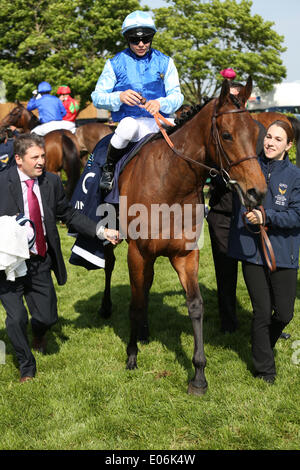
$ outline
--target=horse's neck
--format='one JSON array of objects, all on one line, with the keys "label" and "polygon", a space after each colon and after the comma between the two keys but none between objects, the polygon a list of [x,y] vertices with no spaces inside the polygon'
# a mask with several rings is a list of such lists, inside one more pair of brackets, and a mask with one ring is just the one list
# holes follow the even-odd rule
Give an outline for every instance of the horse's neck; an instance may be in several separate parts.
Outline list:
[{"label": "horse's neck", "polygon": [[29,131],[30,131],[39,124],[39,121],[37,117],[32,113],[28,111],[27,111],[23,118],[24,120],[24,126],[26,126],[28,132]]},{"label": "horse's neck", "polygon": [[20,110],[20,114],[15,123],[16,127],[23,129],[24,133],[30,132],[39,122],[35,115],[22,106],[18,109]]},{"label": "horse's neck", "polygon": [[[205,164],[206,156],[210,139],[210,131],[211,131],[209,123],[211,119],[208,115],[200,112],[194,116],[191,120],[186,122],[177,132],[170,136],[174,147],[174,152],[175,154],[177,149],[184,157],[176,157],[177,159],[181,159],[184,164],[182,169],[188,172],[196,173],[200,176],[205,172],[205,168],[200,164]],[[184,156],[194,161],[196,163],[191,163],[185,162]]]},{"label": "horse's neck", "polygon": [[205,168],[198,164],[196,161],[204,160],[205,149],[203,143],[200,148],[193,144],[189,138],[184,141],[179,134],[176,134],[172,140],[175,148],[191,159],[196,163],[188,162],[177,154],[170,148],[165,152],[159,163],[157,163],[157,155],[153,154],[154,165],[159,169],[159,178],[162,183],[159,188],[170,200],[184,200],[188,198],[198,197],[199,190],[204,184],[206,171]]},{"label": "horse's neck", "polygon": [[9,117],[5,117],[1,120],[0,124],[0,128],[1,127],[9,126],[11,123],[9,119],[7,118]]}]

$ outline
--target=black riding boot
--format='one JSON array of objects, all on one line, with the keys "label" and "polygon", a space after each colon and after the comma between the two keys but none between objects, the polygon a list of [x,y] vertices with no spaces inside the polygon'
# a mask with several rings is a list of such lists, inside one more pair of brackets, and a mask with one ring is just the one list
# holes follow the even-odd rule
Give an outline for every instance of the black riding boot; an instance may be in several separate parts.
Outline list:
[{"label": "black riding boot", "polygon": [[113,186],[114,177],[114,173],[115,167],[117,163],[124,154],[127,148],[118,149],[109,144],[106,163],[104,164],[103,169],[102,175],[100,181],[100,189],[107,191],[111,190]]}]

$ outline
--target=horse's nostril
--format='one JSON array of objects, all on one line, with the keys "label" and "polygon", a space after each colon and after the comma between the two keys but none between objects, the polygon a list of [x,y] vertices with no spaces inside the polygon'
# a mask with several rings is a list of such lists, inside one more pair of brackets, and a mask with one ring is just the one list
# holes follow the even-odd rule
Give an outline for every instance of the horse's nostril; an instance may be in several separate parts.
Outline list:
[{"label": "horse's nostril", "polygon": [[247,191],[247,195],[250,201],[255,205],[261,205],[264,197],[264,194],[258,191],[254,188],[252,188]]},{"label": "horse's nostril", "polygon": [[257,196],[257,192],[255,188],[252,188],[247,191],[247,192],[249,196],[256,198]]}]

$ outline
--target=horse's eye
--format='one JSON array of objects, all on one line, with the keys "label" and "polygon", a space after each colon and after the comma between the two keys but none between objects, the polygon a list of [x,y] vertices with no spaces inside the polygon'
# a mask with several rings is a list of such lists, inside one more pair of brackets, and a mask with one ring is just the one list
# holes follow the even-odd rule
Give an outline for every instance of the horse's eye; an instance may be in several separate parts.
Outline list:
[{"label": "horse's eye", "polygon": [[232,136],[229,132],[225,132],[222,134],[222,138],[225,140],[229,140],[232,141],[233,139],[232,140]]}]

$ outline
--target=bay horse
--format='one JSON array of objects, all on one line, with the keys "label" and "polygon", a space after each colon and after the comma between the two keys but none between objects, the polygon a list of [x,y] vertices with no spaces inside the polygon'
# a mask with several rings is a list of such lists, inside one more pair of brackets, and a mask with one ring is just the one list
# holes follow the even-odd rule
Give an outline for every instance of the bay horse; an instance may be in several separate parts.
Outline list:
[{"label": "bay horse", "polygon": [[44,136],[46,159],[46,170],[53,173],[60,174],[60,170],[64,170],[67,177],[67,181],[65,187],[66,196],[70,200],[80,177],[81,169],[80,153],[76,138],[70,131],[64,129],[60,130],[55,130],[50,132]]},{"label": "bay horse", "polygon": [[[203,186],[209,173],[219,172],[227,182],[234,186],[246,207],[253,208],[260,203],[266,191],[266,183],[256,157],[255,146],[258,133],[258,127],[245,108],[244,104],[251,94],[252,80],[250,76],[238,99],[230,95],[229,82],[225,79],[219,97],[208,102],[184,123],[175,127],[168,137],[172,140],[173,149],[159,134],[156,139],[145,144],[125,167],[119,178],[119,187],[120,197],[126,200],[127,211],[120,203],[120,232],[125,233],[128,246],[128,264],[131,290],[130,313],[130,337],[127,347],[127,369],[131,370],[137,367],[138,340],[140,327],[147,322],[148,295],[153,281],[155,260],[160,256],[166,256],[177,273],[182,286],[186,294],[188,313],[192,323],[194,339],[194,351],[192,360],[195,370],[195,374],[188,387],[188,394],[203,395],[208,388],[204,370],[206,365],[203,340],[203,302],[198,283],[199,251],[194,244],[192,250],[188,244],[191,239],[190,233],[199,234],[203,220],[197,220],[197,208],[203,204]],[[152,233],[152,213],[154,206],[161,205],[170,209],[176,204],[184,214],[185,205],[192,207],[192,215],[190,219],[190,231],[182,230],[181,237],[176,236],[175,215],[170,217],[170,233],[165,238],[161,221]],[[112,245],[107,245],[105,274],[106,282],[100,313],[106,317],[110,315],[111,304],[109,283],[115,260]],[[147,227],[142,237],[127,229],[138,221],[139,227]],[[132,207],[140,207],[139,216],[132,212]],[[181,215],[178,220],[183,224]],[[145,330],[147,336],[147,324]]]}]

